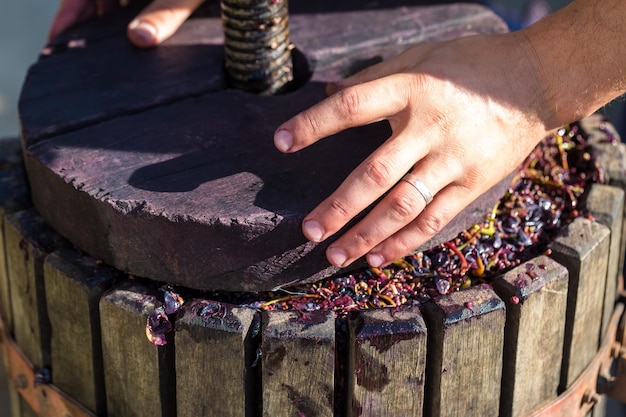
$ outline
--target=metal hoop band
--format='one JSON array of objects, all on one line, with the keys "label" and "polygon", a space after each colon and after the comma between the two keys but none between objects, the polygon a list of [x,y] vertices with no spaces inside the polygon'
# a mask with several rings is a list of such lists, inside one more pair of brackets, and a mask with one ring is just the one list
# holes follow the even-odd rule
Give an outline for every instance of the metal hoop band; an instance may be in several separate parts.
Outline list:
[{"label": "metal hoop band", "polygon": [[433,195],[427,186],[419,179],[410,173],[408,173],[401,179],[407,182],[413,186],[421,195],[424,199],[426,204],[429,204],[433,199]]}]

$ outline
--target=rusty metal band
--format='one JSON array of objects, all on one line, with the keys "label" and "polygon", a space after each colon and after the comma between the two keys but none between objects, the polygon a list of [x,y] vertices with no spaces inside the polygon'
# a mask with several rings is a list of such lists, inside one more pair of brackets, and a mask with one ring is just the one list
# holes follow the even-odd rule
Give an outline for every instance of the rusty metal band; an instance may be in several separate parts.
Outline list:
[{"label": "rusty metal band", "polygon": [[37,416],[44,417],[97,417],[96,415],[63,392],[52,384],[38,385],[34,382],[36,373],[34,367],[21,351],[10,335],[4,319],[0,317],[0,353],[3,357],[6,371],[10,380],[23,399]]},{"label": "rusty metal band", "polygon": [[528,417],[584,417],[600,399],[600,394],[596,391],[599,375],[608,374],[611,366],[619,351],[620,342],[617,338],[619,324],[624,312],[624,303],[617,303],[600,347],[593,359],[582,373],[562,394],[542,407],[531,413]]}]

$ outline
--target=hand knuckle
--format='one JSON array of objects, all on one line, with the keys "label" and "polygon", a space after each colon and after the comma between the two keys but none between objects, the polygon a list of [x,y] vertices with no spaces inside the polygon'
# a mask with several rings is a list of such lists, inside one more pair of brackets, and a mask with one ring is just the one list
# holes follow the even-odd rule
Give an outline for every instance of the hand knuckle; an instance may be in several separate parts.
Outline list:
[{"label": "hand knuckle", "polygon": [[342,218],[345,218],[349,216],[349,213],[345,202],[341,200],[334,198],[330,200],[330,207],[331,211],[335,213],[337,215]]},{"label": "hand knuckle", "polygon": [[362,100],[360,93],[356,90],[352,88],[348,88],[339,92],[339,104],[344,117],[351,120],[355,118],[361,111]]},{"label": "hand knuckle", "polygon": [[390,208],[391,212],[395,214],[398,218],[402,219],[409,218],[413,218],[416,216],[419,209],[419,204],[416,198],[404,193],[397,193],[390,197]]},{"label": "hand knuckle", "polygon": [[355,236],[355,239],[359,247],[371,248],[374,244],[373,238],[370,234],[362,232],[358,232]]},{"label": "hand knuckle", "polygon": [[364,165],[364,170],[367,180],[376,186],[387,189],[391,184],[391,170],[389,166],[384,162],[377,159],[371,159],[366,161]]},{"label": "hand knuckle", "polygon": [[396,238],[395,249],[397,257],[401,257],[415,250],[417,245],[410,239],[406,236],[407,237],[400,237]]},{"label": "hand knuckle", "polygon": [[423,234],[428,236],[432,236],[440,232],[447,223],[446,218],[440,215],[428,213],[422,216],[419,220],[417,227]]},{"label": "hand knuckle", "polygon": [[308,131],[310,135],[314,136],[318,135],[320,131],[321,125],[318,119],[309,114],[305,112],[300,114],[301,121],[303,122],[306,131]]}]

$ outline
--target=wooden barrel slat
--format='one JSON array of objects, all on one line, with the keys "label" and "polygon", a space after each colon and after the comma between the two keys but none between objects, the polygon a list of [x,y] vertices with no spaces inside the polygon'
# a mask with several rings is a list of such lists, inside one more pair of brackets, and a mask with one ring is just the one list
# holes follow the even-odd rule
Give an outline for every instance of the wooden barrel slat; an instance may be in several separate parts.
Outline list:
[{"label": "wooden barrel slat", "polygon": [[385,308],[362,312],[350,321],[350,338],[349,373],[351,380],[348,386],[348,394],[353,416],[367,417],[388,416],[422,417],[423,408],[426,359],[427,330],[421,314],[417,306],[398,309]]},{"label": "wooden barrel slat", "polygon": [[610,238],[604,300],[603,305],[601,335],[605,334],[612,313],[614,309],[617,293],[618,276],[621,272],[620,266],[621,248],[621,241],[623,228],[624,208],[624,191],[619,187],[597,184],[593,184],[586,199],[586,207],[594,218],[594,220],[610,229]]},{"label": "wooden barrel slat", "polygon": [[[50,366],[50,327],[47,314],[45,288],[43,277],[43,264],[45,256],[61,244],[61,238],[48,227],[40,216],[33,209],[16,212],[4,218],[4,235],[10,303],[12,327],[12,333],[21,350],[36,369]],[[12,386],[10,393],[13,417],[36,417],[35,413]]]},{"label": "wooden barrel slat", "polygon": [[[581,126],[589,137],[588,140],[593,148],[595,158],[604,171],[609,184],[626,191],[626,144],[620,141],[620,137],[614,126],[610,123],[601,114],[594,114],[580,121]],[[621,238],[619,265],[618,269],[620,273],[624,271],[624,265],[626,253],[626,222],[623,222],[623,226]],[[626,216],[626,205],[624,208],[624,216]]]},{"label": "wooden barrel slat", "polygon": [[177,411],[177,416],[212,417],[233,417],[256,416],[258,411],[257,372],[260,362],[257,357],[260,317],[254,310],[206,300],[192,300],[186,302],[176,322],[176,331],[175,335]]},{"label": "wooden barrel slat", "polygon": [[567,303],[568,275],[567,269],[548,257],[540,256],[511,270],[495,280],[493,286],[496,292],[506,303],[506,320],[501,397],[499,417],[523,417],[544,403],[554,398],[559,386]]},{"label": "wooden barrel slat", "polygon": [[44,277],[47,302],[47,309],[52,331],[51,346],[51,364],[53,379],[56,386],[96,414],[103,415],[106,410],[99,310],[99,301],[102,294],[112,286],[114,282],[121,274],[113,268],[99,264],[96,260],[73,249],[62,249],[54,252],[46,257],[44,265]]},{"label": "wooden barrel slat", "polygon": [[50,367],[50,326],[47,313],[43,267],[45,257],[63,243],[61,237],[55,233],[33,209],[28,209],[5,217],[5,235],[11,299],[11,306],[13,321],[13,335],[23,352],[36,368]]},{"label": "wooden barrel slat", "polygon": [[577,378],[594,356],[599,344],[601,329],[605,286],[609,247],[609,229],[602,225],[583,218],[577,218],[560,232],[551,243],[551,257],[568,269],[569,277],[565,338],[561,374],[561,390],[565,389]]},{"label": "wooden barrel slat", "polygon": [[335,353],[335,320],[332,312],[313,313],[302,316],[296,311],[270,311],[263,314],[262,335],[262,417],[299,416],[333,416]]},{"label": "wooden barrel slat", "polygon": [[175,417],[175,386],[173,356],[173,342],[157,348],[147,341],[145,330],[148,316],[159,304],[155,291],[140,284],[129,281],[125,281],[102,297],[100,303],[100,310],[105,386],[107,398],[107,412],[109,417],[137,417],[141,416],[162,417]]},{"label": "wooden barrel slat", "polygon": [[428,329],[428,347],[426,371],[425,402],[425,416],[457,416],[460,409],[465,417],[498,416],[505,320],[505,305],[489,285],[483,284],[466,290],[445,295],[424,305],[424,316]]},{"label": "wooden barrel slat", "polygon": [[6,321],[8,326],[12,328],[11,301],[7,266],[6,247],[4,233],[5,216],[30,207],[30,204],[25,173],[22,166],[21,145],[19,139],[10,139],[0,138],[0,314]]},{"label": "wooden barrel slat", "polygon": [[[589,137],[589,142],[592,143],[596,158],[599,164],[605,171],[609,184],[626,191],[626,144],[621,143],[620,135],[612,124],[599,114],[595,114],[582,120],[581,125]],[[606,315],[611,303],[613,290],[616,289],[616,279],[624,270],[624,261],[626,253],[626,222],[622,221],[626,213],[626,206],[623,207],[624,212],[613,219],[613,213],[607,217],[599,216],[598,220],[603,224],[611,228],[611,253],[615,252],[616,238],[620,242],[617,248],[617,275],[612,275],[611,270],[615,267],[613,259],[609,260],[605,297],[602,328],[604,334],[607,319]],[[603,396],[589,414],[598,417],[602,417],[606,415],[607,399]],[[619,222],[623,223],[621,231],[615,228]],[[612,211],[604,209],[600,211],[605,213]]]},{"label": "wooden barrel slat", "polygon": [[[6,252],[5,226],[5,216],[29,207],[28,198],[28,192],[26,184],[26,178],[22,168],[21,147],[19,139],[0,138],[0,313],[11,330],[13,326],[11,304],[10,286]],[[15,387],[13,381],[9,380],[7,385],[10,404],[10,416],[15,417],[29,417],[34,415]]]}]

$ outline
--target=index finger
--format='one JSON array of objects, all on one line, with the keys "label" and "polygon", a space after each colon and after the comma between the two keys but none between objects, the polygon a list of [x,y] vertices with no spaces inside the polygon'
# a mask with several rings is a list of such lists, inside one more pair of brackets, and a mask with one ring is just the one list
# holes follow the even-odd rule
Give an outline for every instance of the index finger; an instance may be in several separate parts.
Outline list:
[{"label": "index finger", "polygon": [[407,107],[411,88],[415,82],[412,77],[400,74],[386,77],[343,89],[308,109],[300,113],[284,123],[277,129],[274,135],[275,146],[282,152],[295,152],[325,137],[332,135],[349,128],[363,125],[390,118]]}]

